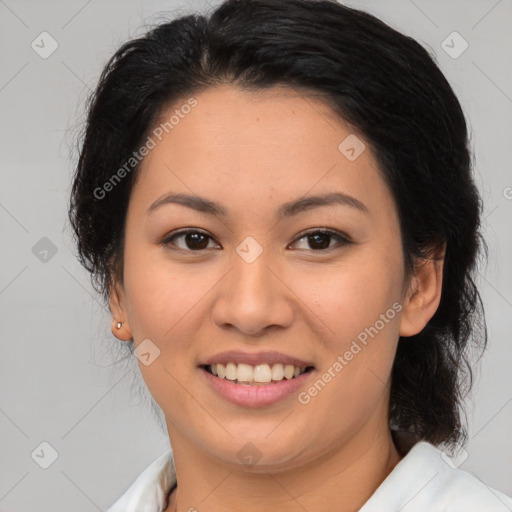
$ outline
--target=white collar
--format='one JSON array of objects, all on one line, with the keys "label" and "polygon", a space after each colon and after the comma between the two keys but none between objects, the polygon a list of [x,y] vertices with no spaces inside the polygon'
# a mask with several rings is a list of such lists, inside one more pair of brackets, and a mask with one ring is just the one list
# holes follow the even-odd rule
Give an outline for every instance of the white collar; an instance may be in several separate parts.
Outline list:
[{"label": "white collar", "polygon": [[[512,498],[486,485],[478,478],[463,470],[451,466],[447,458],[443,457],[443,452],[433,445],[424,441],[418,441],[408,452],[376,490],[359,512],[508,512],[512,512]],[[151,463],[139,476],[123,495],[106,512],[162,512],[166,503],[167,495],[176,482],[176,476],[172,450],[168,450]]]},{"label": "white collar", "polygon": [[455,466],[453,461],[434,445],[424,441],[418,441],[408,452],[376,490],[359,512],[468,512],[512,512],[512,498],[485,484],[475,476]]}]

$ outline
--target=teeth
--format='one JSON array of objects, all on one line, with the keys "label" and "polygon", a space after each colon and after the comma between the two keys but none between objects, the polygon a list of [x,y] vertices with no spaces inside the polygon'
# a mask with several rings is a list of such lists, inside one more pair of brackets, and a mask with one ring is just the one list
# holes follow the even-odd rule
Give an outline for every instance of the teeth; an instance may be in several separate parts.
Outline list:
[{"label": "teeth", "polygon": [[274,364],[272,367],[271,374],[272,380],[278,381],[283,379],[284,375],[284,371],[283,366],[282,364]]},{"label": "teeth", "polygon": [[[237,366],[233,363],[228,363],[225,367],[225,378],[229,380],[236,380],[237,378]],[[219,366],[225,366],[223,365],[217,365],[217,371],[219,372]],[[221,369],[220,371],[222,371],[222,367]]]},{"label": "teeth", "polygon": [[249,385],[257,383],[260,384],[266,384],[279,381],[285,379],[289,380],[298,376],[306,371],[306,367],[296,367],[293,365],[274,364],[271,366],[268,364],[262,364],[254,366],[241,363],[239,365],[230,362],[225,365],[220,363],[207,366],[207,370],[214,375],[241,384]]},{"label": "teeth", "polygon": [[272,372],[270,366],[267,364],[261,364],[254,367],[253,372],[253,381],[261,383],[270,382],[272,379]]},{"label": "teeth", "polygon": [[254,380],[253,377],[253,367],[249,365],[245,364],[238,364],[237,373],[237,380],[240,382],[246,382],[250,383]]}]

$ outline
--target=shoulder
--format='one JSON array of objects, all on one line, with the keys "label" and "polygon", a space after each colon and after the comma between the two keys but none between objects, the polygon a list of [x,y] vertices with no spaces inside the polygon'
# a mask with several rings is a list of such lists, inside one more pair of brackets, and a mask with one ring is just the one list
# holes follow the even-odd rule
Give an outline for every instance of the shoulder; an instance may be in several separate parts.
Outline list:
[{"label": "shoulder", "polygon": [[382,512],[396,510],[403,512],[512,512],[512,498],[487,485],[474,475],[454,466],[441,450],[427,442],[421,441],[416,443],[382,483],[365,505],[361,508],[359,512]]},{"label": "shoulder", "polygon": [[147,467],[144,470],[117,501],[106,512],[160,512],[164,506],[168,493],[176,481],[176,475],[172,450],[169,450],[158,457]]},{"label": "shoulder", "polygon": [[446,511],[467,511],[512,512],[512,498],[486,484],[475,475],[454,466],[450,463],[450,459],[440,450],[433,445],[427,444],[427,448],[434,460],[433,466],[437,471],[432,480],[432,493],[436,504],[443,505]]}]

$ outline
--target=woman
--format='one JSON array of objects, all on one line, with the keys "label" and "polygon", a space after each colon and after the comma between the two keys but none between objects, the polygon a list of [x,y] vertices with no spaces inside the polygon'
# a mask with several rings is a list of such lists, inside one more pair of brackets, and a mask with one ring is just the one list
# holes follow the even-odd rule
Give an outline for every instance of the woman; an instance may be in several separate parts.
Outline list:
[{"label": "woman", "polygon": [[368,14],[327,0],[228,0],[206,17],[191,14],[162,25],[121,47],[107,65],[92,97],[69,209],[80,257],[112,311],[112,332],[137,356],[144,381],[164,415],[172,450],[161,455],[143,473],[109,511],[265,511],[275,507],[282,511],[512,511],[512,499],[459,468],[449,455],[466,440],[461,405],[472,379],[468,348],[485,348],[486,336],[480,299],[473,277],[483,242],[480,232],[481,201],[471,173],[466,122],[457,98],[429,54],[417,43]]}]

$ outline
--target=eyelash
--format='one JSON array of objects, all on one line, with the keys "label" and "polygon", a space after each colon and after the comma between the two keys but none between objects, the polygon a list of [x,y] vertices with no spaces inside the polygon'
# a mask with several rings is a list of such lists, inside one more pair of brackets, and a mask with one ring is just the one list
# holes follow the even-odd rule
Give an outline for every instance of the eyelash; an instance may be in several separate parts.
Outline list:
[{"label": "eyelash", "polygon": [[[305,249],[317,253],[325,253],[341,247],[349,245],[353,243],[348,237],[336,231],[323,228],[313,228],[302,233],[291,243],[295,243],[309,236],[317,234],[328,235],[337,239],[338,241],[338,246],[329,247],[325,249],[320,249],[316,250],[312,249]],[[185,229],[172,233],[165,237],[160,243],[160,245],[167,247],[171,244],[176,245],[170,241],[176,238],[192,233],[201,234],[213,240],[213,238],[205,231],[198,229]],[[200,253],[208,249],[193,250],[180,248],[175,246],[177,251],[192,252]]]}]

